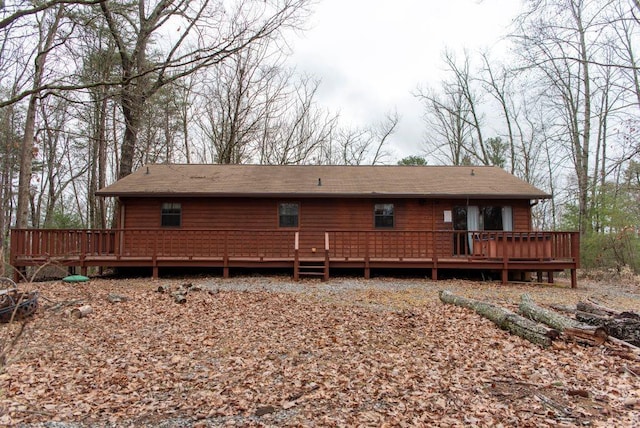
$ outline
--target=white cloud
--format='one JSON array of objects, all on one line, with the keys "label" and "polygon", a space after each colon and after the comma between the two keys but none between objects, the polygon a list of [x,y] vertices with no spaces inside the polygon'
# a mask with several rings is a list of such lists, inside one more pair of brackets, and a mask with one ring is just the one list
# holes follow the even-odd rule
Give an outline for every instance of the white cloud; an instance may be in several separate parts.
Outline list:
[{"label": "white cloud", "polygon": [[322,80],[318,100],[333,111],[341,111],[343,120],[348,124],[365,126],[382,119],[385,112],[396,109],[401,117],[399,129],[391,141],[399,157],[419,153],[425,131],[422,122],[422,108],[410,93],[420,84],[436,85],[442,75],[441,52],[446,47],[454,50],[492,48],[505,33],[508,25],[521,9],[520,0],[451,0],[445,1],[418,0],[321,0],[311,21],[311,29],[293,43],[294,51],[291,61],[302,72],[309,72]]}]

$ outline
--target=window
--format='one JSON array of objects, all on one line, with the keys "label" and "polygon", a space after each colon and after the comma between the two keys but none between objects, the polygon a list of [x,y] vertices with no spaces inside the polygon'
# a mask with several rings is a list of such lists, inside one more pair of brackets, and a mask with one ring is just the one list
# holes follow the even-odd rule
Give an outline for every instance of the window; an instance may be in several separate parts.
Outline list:
[{"label": "window", "polygon": [[374,204],[374,224],[376,228],[394,228],[394,204]]},{"label": "window", "polygon": [[[513,231],[513,215],[511,206],[483,206],[469,205],[467,206],[457,206],[453,208],[453,224],[454,230],[465,231]],[[454,254],[459,255],[468,255],[474,253],[474,239],[479,235],[474,233],[459,233],[454,235]]]},{"label": "window", "polygon": [[299,217],[299,207],[298,203],[279,203],[279,227],[298,227]]},{"label": "window", "polygon": [[467,230],[474,231],[479,230],[492,231],[511,231],[513,228],[512,207],[508,206],[479,206],[462,206],[454,207],[453,212],[453,223],[455,230]]},{"label": "window", "polygon": [[480,230],[503,230],[502,207],[498,206],[486,206],[481,208],[480,213]]},{"label": "window", "polygon": [[161,210],[161,226],[166,227],[179,227],[181,224],[181,203],[163,203]]}]

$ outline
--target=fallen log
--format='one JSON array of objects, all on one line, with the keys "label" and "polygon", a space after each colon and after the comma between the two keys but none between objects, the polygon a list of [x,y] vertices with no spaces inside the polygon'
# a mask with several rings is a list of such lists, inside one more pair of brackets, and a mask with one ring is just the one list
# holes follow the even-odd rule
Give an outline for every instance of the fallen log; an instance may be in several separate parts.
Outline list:
[{"label": "fallen log", "polygon": [[577,311],[589,313],[600,316],[614,316],[619,315],[619,311],[609,308],[603,306],[595,303],[589,302],[578,302],[576,306]]},{"label": "fallen log", "polygon": [[541,322],[557,330],[563,331],[568,328],[593,330],[593,328],[570,318],[564,316],[556,312],[542,307],[536,304],[528,294],[523,294],[521,297],[521,301],[519,307],[519,312],[524,316],[538,322]]},{"label": "fallen log", "polygon": [[596,328],[588,329],[567,327],[567,328],[563,330],[563,335],[570,337],[580,342],[584,342],[590,345],[595,346],[603,345],[607,340],[609,336],[603,328]]},{"label": "fallen log", "polygon": [[159,285],[156,291],[159,293],[166,293],[170,292],[171,287],[169,286],[171,285]]},{"label": "fallen log", "polygon": [[522,315],[535,321],[540,322],[562,332],[564,336],[573,338],[575,340],[587,343],[594,346],[603,344],[606,340],[608,335],[603,328],[592,326],[567,317],[537,305],[528,294],[521,295],[521,302],[519,306],[519,311]]},{"label": "fallen log", "polygon": [[553,339],[559,336],[559,331],[544,326],[504,308],[486,302],[458,296],[447,290],[442,290],[439,294],[440,300],[445,303],[463,307],[473,310],[480,315],[490,320],[499,327],[531,342],[546,347],[550,346]]},{"label": "fallen log", "polygon": [[562,305],[556,304],[553,304],[549,305],[552,309],[557,311],[569,314],[574,315],[576,311],[576,307],[574,306]]},{"label": "fallen log", "polygon": [[179,304],[183,304],[186,303],[186,294],[181,292],[175,292],[171,294],[174,299],[174,302]]},{"label": "fallen log", "polygon": [[85,317],[93,312],[93,308],[89,305],[85,305],[78,308],[76,308],[71,311],[71,315],[72,317],[77,319]]},{"label": "fallen log", "polygon": [[629,343],[637,347],[640,346],[640,320],[633,318],[618,318],[594,314],[592,313],[578,311],[576,314],[576,320],[595,326],[602,327],[609,335]]}]

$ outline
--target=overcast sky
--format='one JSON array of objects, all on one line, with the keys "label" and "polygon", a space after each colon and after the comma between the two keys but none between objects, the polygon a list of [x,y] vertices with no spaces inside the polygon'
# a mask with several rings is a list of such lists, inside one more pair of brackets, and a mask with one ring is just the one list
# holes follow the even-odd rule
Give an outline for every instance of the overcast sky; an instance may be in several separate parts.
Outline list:
[{"label": "overcast sky", "polygon": [[293,43],[294,54],[291,60],[300,72],[309,72],[322,80],[318,102],[334,111],[340,111],[343,124],[356,127],[370,125],[383,119],[386,112],[397,110],[400,117],[400,124],[389,145],[394,154],[392,161],[414,154],[421,154],[425,131],[422,119],[423,107],[411,94],[419,85],[436,86],[442,77],[441,51],[446,47],[461,52],[464,47],[471,50],[494,48],[510,23],[521,9],[521,0],[319,0],[307,32]]}]

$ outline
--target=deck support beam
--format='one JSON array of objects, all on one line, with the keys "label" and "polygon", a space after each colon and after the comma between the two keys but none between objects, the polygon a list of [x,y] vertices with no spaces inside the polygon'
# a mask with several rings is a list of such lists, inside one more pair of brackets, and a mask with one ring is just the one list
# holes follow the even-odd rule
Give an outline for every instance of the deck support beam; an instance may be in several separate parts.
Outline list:
[{"label": "deck support beam", "polygon": [[365,279],[370,279],[370,268],[369,259],[367,256],[365,259],[364,275]]},{"label": "deck support beam", "polygon": [[153,280],[157,280],[159,276],[159,269],[157,265],[154,265],[152,269],[152,278]]}]

